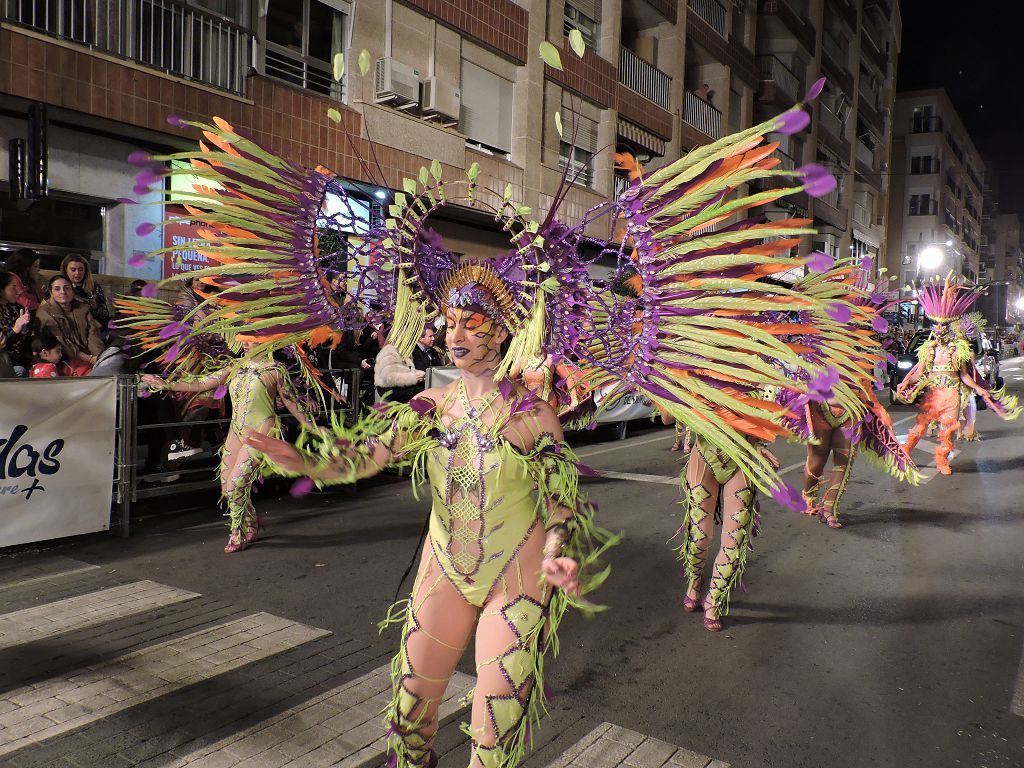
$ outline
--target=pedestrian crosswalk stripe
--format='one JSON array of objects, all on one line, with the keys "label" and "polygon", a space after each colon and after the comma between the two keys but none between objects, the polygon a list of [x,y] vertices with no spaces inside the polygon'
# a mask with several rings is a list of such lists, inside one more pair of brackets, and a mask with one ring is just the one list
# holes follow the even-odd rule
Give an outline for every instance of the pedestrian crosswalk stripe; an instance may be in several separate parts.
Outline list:
[{"label": "pedestrian crosswalk stripe", "polygon": [[728,764],[634,731],[606,722],[598,726],[551,763],[548,768],[728,768]]},{"label": "pedestrian crosswalk stripe", "polygon": [[7,691],[0,696],[0,755],[8,754],[26,746],[82,727],[127,709],[318,639],[332,633],[264,613],[259,613],[201,630],[54,678]]},{"label": "pedestrian crosswalk stripe", "polygon": [[1016,715],[1020,717],[1024,717],[1024,654],[1023,652],[1011,703],[1011,711]]},{"label": "pedestrian crosswalk stripe", "polygon": [[68,578],[79,573],[84,573],[91,570],[99,570],[99,565],[88,565],[82,564],[80,567],[57,571],[56,573],[45,573],[36,577],[0,584],[0,590],[8,590],[17,587],[30,587],[36,585]]},{"label": "pedestrian crosswalk stripe", "polygon": [[[269,763],[279,756],[302,755],[295,760],[295,765],[347,768],[379,764],[386,750],[386,726],[382,712],[391,698],[390,665],[384,665],[366,674],[284,711],[253,726],[187,753],[176,751],[181,760],[176,765],[184,766],[208,760],[225,767],[247,760]],[[463,706],[460,700],[473,689],[474,678],[456,671],[448,686],[439,716],[442,721],[455,715]]]},{"label": "pedestrian crosswalk stripe", "polygon": [[177,603],[198,598],[199,594],[182,590],[145,580],[98,591],[0,615],[0,649],[6,648],[89,627]]}]

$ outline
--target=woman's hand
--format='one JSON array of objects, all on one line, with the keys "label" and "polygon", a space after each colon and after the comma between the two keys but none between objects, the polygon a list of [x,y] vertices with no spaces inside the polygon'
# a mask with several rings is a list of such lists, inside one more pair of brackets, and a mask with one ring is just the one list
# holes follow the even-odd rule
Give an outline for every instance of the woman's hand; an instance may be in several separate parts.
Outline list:
[{"label": "woman's hand", "polygon": [[758,448],[759,453],[765,458],[772,467],[772,468],[777,470],[780,466],[780,461],[765,445]]},{"label": "woman's hand", "polygon": [[13,324],[13,331],[16,333],[23,333],[31,321],[31,317],[26,309],[22,308],[20,313]]},{"label": "woman's hand", "polygon": [[554,586],[575,597],[580,595],[580,587],[578,579],[579,571],[578,563],[570,557],[558,556],[560,557],[544,557],[541,566],[542,572],[548,584]]},{"label": "woman's hand", "polygon": [[292,444],[249,429],[244,432],[243,440],[246,444],[263,454],[272,462],[286,471],[304,475],[311,475],[312,468],[307,465],[306,459]]},{"label": "woman's hand", "polygon": [[164,380],[160,377],[152,374],[143,374],[140,378],[141,382],[147,385],[151,390],[160,390],[164,389],[166,385]]}]

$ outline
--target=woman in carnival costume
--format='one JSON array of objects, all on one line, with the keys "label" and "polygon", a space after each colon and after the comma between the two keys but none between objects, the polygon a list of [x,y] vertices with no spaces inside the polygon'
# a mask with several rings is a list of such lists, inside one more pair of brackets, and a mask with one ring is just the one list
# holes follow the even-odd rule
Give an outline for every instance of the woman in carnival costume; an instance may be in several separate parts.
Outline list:
[{"label": "woman in carnival costume", "polygon": [[1005,420],[1015,419],[1022,413],[1016,397],[1005,394],[1005,389],[989,390],[975,367],[973,351],[969,340],[954,328],[975,301],[980,288],[959,283],[951,271],[944,280],[934,280],[919,293],[919,301],[927,316],[933,323],[931,335],[918,351],[918,361],[898,387],[897,396],[908,404],[923,395],[915,425],[910,431],[903,448],[909,453],[917,444],[932,421],[939,423],[939,441],[935,449],[935,462],[940,473],[947,475],[952,473],[948,458],[953,449],[954,436],[962,424],[962,404],[968,389],[979,397],[996,413]]},{"label": "woman in carnival costume", "polygon": [[[856,397],[860,407],[853,409],[837,397],[806,404],[802,423],[794,425],[799,433],[809,438],[808,443],[803,494],[807,507],[805,514],[815,515],[831,529],[842,528],[839,518],[840,502],[846,490],[857,452],[863,453],[872,462],[896,478],[917,485],[919,475],[912,459],[899,443],[889,415],[875,395],[874,369],[887,355],[877,338],[887,330],[887,323],[880,313],[885,307],[886,297],[881,288],[871,285],[872,262],[865,261],[855,267],[848,265],[838,274],[840,290],[852,280],[855,287],[848,297],[851,309],[847,325],[855,345],[845,350],[852,365],[834,365],[833,369]],[[824,344],[833,349],[844,341],[820,336],[801,338],[813,358],[820,354]],[[827,482],[822,477],[831,456],[832,466]],[[830,258],[823,254],[815,254],[819,258]],[[804,280],[820,280],[814,276]],[[845,313],[836,319],[845,319]]]},{"label": "woman in carnival costume", "polygon": [[[957,433],[956,438],[971,442],[981,439],[976,427],[977,411],[977,394],[969,388],[964,388],[961,405],[961,428]],[[987,325],[987,321],[981,312],[974,311],[965,315],[957,325],[957,332],[963,335],[970,343],[982,339],[982,332]]]},{"label": "woman in carnival costume", "polygon": [[[181,393],[193,397],[210,392],[215,402],[229,395],[232,406],[232,414],[218,469],[222,498],[229,522],[229,539],[223,550],[229,554],[243,550],[255,541],[265,522],[256,512],[251,498],[253,485],[261,479],[265,464],[262,457],[243,441],[248,431],[279,437],[281,428],[278,409],[282,405],[304,426],[310,426],[306,401],[298,392],[285,366],[271,358],[268,352],[239,359],[232,355],[222,336],[208,333],[192,333],[195,317],[184,308],[153,297],[120,297],[115,302],[121,316],[116,327],[139,344],[144,354],[158,353],[158,362],[171,373],[167,378],[144,373],[140,380],[153,391]],[[242,342],[240,352],[251,353],[255,346],[253,342]]]},{"label": "woman in carnival costume", "polygon": [[[755,285],[749,277],[791,269],[803,260],[763,255],[760,238],[810,233],[801,220],[738,225],[702,238],[693,232],[738,210],[724,195],[742,182],[779,175],[803,179],[795,191],[823,189],[824,169],[775,170],[777,143],[762,144],[766,132],[804,128],[807,114],[796,110],[695,152],[633,185],[618,201],[598,206],[572,228],[554,218],[568,188],[565,177],[547,216],[539,222],[513,201],[511,185],[501,194],[479,186],[475,163],[463,179],[442,182],[439,161],[404,182],[384,226],[349,244],[337,263],[369,265],[350,276],[356,301],[379,302],[394,322],[389,341],[408,353],[431,318],[442,312],[448,324],[447,342],[460,370],[460,380],[371,413],[353,425],[310,430],[296,447],[254,432],[245,438],[283,474],[304,476],[319,484],[354,481],[390,465],[411,467],[414,480],[431,484],[429,533],[411,597],[393,608],[384,624],[403,624],[401,645],[393,663],[394,696],[389,709],[392,765],[433,766],[438,706],[450,676],[475,632],[478,675],[470,727],[473,768],[515,767],[526,752],[530,724],[543,712],[544,657],[557,651],[557,629],[568,607],[594,611],[583,598],[608,575],[593,566],[615,537],[595,526],[593,508],[579,490],[579,467],[548,404],[508,380],[513,361],[555,355],[579,363],[589,389],[613,384],[619,394],[642,392],[741,467],[754,484],[797,507],[800,495],[780,482],[768,460],[745,435],[788,435],[777,422],[785,409],[749,396],[766,385],[808,392],[763,359],[791,351],[775,328],[732,316],[747,301],[822,309],[820,298]],[[219,118],[211,125],[192,123],[206,137],[198,152],[160,158],[136,157],[151,177],[168,160],[191,159],[187,173],[217,183],[199,187],[188,212],[211,228],[198,248],[219,265],[196,276],[219,290],[197,332],[229,332],[259,345],[249,355],[301,339],[315,345],[358,325],[355,312],[331,298],[318,247],[318,231],[354,231],[355,218],[343,184],[327,169],[308,170],[272,154]],[[492,259],[466,261],[424,237],[425,220],[439,208],[453,203],[490,211],[510,237],[511,250]],[[593,243],[640,277],[641,292],[626,298],[596,290],[580,254]],[[583,231],[599,215],[626,222],[626,239],[595,241]],[[329,216],[323,203],[329,192],[334,199]],[[732,256],[723,267],[716,257],[724,251]],[[762,202],[782,195],[762,192]]]}]

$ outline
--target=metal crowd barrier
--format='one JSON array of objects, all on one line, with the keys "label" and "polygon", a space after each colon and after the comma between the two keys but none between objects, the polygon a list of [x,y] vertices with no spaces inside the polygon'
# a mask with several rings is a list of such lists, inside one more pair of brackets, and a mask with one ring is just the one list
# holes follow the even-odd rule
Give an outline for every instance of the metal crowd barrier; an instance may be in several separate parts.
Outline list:
[{"label": "metal crowd barrier", "polygon": [[[183,459],[181,466],[154,473],[139,473],[140,452],[139,433],[155,430],[179,430],[208,425],[222,425],[225,433],[230,422],[230,417],[196,420],[188,420],[139,424],[139,377],[133,374],[117,376],[117,417],[115,447],[114,506],[111,523],[123,538],[130,534],[130,517],[132,504],[137,500],[174,495],[190,491],[216,487],[218,483],[216,469],[219,462],[219,445],[211,445],[212,452],[202,454],[202,464],[195,466],[197,460]],[[361,408],[362,380],[360,368],[348,369],[325,369],[321,371],[324,382],[337,392],[347,391],[347,403],[343,406],[335,401],[333,408],[334,413],[344,413],[347,420],[357,420]],[[193,479],[153,485],[172,474]],[[282,424],[295,425],[294,419],[288,412],[280,412]],[[162,397],[161,393],[155,393],[150,397]],[[152,457],[147,457],[147,461],[152,464]]]}]

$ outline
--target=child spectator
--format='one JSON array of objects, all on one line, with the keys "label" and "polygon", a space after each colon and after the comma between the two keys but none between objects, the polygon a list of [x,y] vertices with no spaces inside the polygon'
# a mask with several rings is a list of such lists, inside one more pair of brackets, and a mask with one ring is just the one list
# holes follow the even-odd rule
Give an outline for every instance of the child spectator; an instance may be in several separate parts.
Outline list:
[{"label": "child spectator", "polygon": [[89,365],[81,364],[77,369],[63,359],[63,351],[60,343],[51,333],[44,331],[33,337],[31,344],[33,359],[29,374],[29,378],[50,378],[87,375],[89,371]]}]

